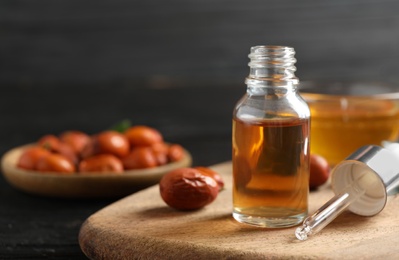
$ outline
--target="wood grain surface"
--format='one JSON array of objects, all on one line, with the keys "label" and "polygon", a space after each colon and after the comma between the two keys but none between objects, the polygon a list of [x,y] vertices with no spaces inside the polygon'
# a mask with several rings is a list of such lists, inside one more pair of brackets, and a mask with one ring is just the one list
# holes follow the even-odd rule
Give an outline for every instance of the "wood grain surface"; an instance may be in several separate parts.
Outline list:
[{"label": "wood grain surface", "polygon": [[[177,211],[167,207],[159,195],[159,187],[155,186],[123,199],[101,210],[88,218],[81,228],[79,238],[79,242],[82,250],[90,259],[279,259],[395,259],[399,254],[399,228],[398,224],[399,197],[391,197],[385,209],[379,215],[372,217],[362,217],[349,212],[345,212],[323,230],[306,241],[300,241],[295,238],[294,232],[296,227],[281,229],[267,229],[254,227],[236,222],[231,215],[232,206],[231,199],[231,162],[213,166],[213,169],[221,173],[226,182],[226,189],[220,193],[216,201],[201,210],[188,212]],[[312,212],[326,202],[333,194],[330,188],[327,186],[310,194],[310,211]]]}]

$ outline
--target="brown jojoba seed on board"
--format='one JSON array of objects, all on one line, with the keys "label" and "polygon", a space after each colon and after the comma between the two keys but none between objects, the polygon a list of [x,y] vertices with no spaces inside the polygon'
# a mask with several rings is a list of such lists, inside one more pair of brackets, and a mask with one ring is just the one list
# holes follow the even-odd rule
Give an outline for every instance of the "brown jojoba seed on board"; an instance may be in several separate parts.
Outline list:
[{"label": "brown jojoba seed on board", "polygon": [[160,182],[160,194],[165,203],[171,207],[180,210],[193,210],[201,208],[209,204],[215,200],[219,191],[219,185],[212,177],[204,175],[199,170],[192,168],[179,168],[181,169],[174,170],[164,175]]},{"label": "brown jojoba seed on board", "polygon": [[313,190],[327,182],[328,179],[330,174],[330,168],[329,164],[325,158],[319,155],[315,154],[311,154],[310,157],[310,171],[309,186],[310,190]]}]

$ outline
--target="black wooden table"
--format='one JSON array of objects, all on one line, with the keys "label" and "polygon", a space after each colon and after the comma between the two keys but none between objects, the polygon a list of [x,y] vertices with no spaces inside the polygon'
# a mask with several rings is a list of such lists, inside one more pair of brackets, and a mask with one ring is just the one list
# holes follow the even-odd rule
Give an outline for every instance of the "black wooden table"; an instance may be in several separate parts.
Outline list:
[{"label": "black wooden table", "polygon": [[[147,88],[133,84],[121,86],[90,86],[24,87],[16,87],[2,88],[0,98],[0,116],[2,123],[0,148],[2,154],[13,147],[34,141],[42,135],[50,133],[57,134],[67,129],[76,129],[91,133],[105,129],[123,119],[128,119],[134,124],[146,124],[157,128],[162,132],[166,140],[182,144],[192,153],[194,165],[210,165],[229,160],[231,156],[231,115],[235,103],[243,94],[245,90],[244,85],[222,87],[214,86]],[[42,197],[26,194],[10,186],[1,175],[0,180],[0,259],[86,259],[78,244],[78,234],[81,224],[92,214],[116,200],[112,199],[73,200]]]}]

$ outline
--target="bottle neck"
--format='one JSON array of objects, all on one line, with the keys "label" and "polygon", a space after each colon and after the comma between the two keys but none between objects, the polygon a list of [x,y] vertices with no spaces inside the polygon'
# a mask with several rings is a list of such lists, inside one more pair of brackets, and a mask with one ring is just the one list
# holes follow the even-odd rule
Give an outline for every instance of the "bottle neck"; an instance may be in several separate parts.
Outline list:
[{"label": "bottle neck", "polygon": [[273,95],[284,96],[297,93],[297,84],[293,84],[290,82],[285,82],[287,81],[281,82],[260,80],[250,80],[247,78],[245,82],[247,86],[247,93],[250,95],[260,95],[264,96],[269,95]]},{"label": "bottle neck", "polygon": [[251,48],[251,53],[249,54],[250,62],[249,61],[250,72],[245,82],[249,88],[270,88],[279,87],[295,89],[299,81],[295,74],[296,68],[294,65],[296,61],[295,56],[294,58],[295,53],[294,49],[290,47],[280,46],[256,46]]}]

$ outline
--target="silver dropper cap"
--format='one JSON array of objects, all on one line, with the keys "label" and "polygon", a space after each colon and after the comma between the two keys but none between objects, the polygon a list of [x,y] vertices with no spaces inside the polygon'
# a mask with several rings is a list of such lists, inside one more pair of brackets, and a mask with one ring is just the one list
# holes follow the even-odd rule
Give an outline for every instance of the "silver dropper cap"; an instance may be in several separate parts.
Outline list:
[{"label": "silver dropper cap", "polygon": [[386,205],[388,194],[395,190],[399,183],[399,159],[395,152],[378,146],[371,145],[360,148],[347,158],[336,166],[332,171],[331,181],[333,190],[336,195],[332,198],[316,211],[305,219],[302,226],[297,228],[294,235],[300,240],[305,240],[310,236],[320,231],[346,209],[348,209],[356,214],[364,216],[372,216],[379,213]]},{"label": "silver dropper cap", "polygon": [[399,161],[397,156],[391,151],[380,146],[368,145],[360,148],[339,164],[333,169],[331,178],[332,188],[335,194],[339,194],[350,185],[349,192],[354,194],[362,192],[360,196],[348,206],[348,210],[356,214],[364,216],[372,216],[379,213],[385,206],[387,199],[388,193],[398,185],[399,179]]}]

